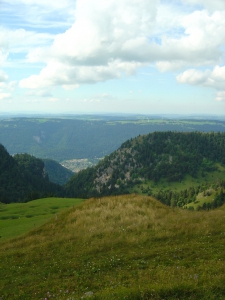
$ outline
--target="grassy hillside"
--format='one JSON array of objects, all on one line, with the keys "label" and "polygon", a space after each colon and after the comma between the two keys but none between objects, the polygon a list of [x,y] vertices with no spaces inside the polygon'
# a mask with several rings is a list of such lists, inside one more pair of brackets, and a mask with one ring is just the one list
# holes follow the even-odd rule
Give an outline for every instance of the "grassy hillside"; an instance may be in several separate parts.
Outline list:
[{"label": "grassy hillside", "polygon": [[28,231],[45,223],[52,218],[57,218],[58,213],[67,208],[81,203],[82,199],[64,198],[45,198],[31,201],[26,203],[16,203],[6,204],[0,203],[0,241],[20,235]]},{"label": "grassy hillside", "polygon": [[68,299],[118,299],[147,300],[154,299],[197,299],[224,299],[225,289],[225,251],[224,247],[225,239],[225,207],[207,212],[190,211],[181,209],[172,209],[149,197],[130,195],[88,200],[80,206],[72,208],[64,212],[41,227],[34,229],[27,234],[0,244],[0,298],[5,299]]}]

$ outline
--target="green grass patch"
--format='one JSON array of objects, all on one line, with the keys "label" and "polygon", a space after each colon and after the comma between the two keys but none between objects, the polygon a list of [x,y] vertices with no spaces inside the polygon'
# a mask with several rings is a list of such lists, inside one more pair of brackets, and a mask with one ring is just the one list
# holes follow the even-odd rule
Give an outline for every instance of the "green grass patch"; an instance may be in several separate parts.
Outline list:
[{"label": "green grass patch", "polygon": [[82,199],[62,198],[46,198],[42,199],[35,200],[25,203],[0,204],[0,241],[10,238],[15,237],[43,224],[53,217],[56,217],[56,214],[70,207],[81,203]]},{"label": "green grass patch", "polygon": [[3,299],[24,300],[56,299],[60,300],[89,299],[109,300],[122,299],[138,300],[165,299],[177,300],[224,299],[225,289],[225,250],[224,246],[225,238],[225,206],[211,211],[192,211],[176,208],[172,209],[149,197],[136,195],[109,197],[88,200],[81,205],[73,207],[58,214],[58,219],[51,218],[48,222],[24,235],[4,242],[0,244],[0,272],[1,276],[0,295]]},{"label": "green grass patch", "polygon": [[146,180],[142,183],[136,185],[130,189],[131,194],[132,193],[136,192],[135,193],[147,195],[148,193],[148,188],[150,189],[151,193],[155,194],[162,190],[170,190],[179,192],[190,187],[195,187],[199,186],[208,182],[214,183],[220,180],[224,180],[225,176],[225,167],[220,164],[216,164],[214,165],[218,168],[217,169],[216,171],[206,172],[205,171],[203,175],[200,171],[197,177],[195,178],[189,175],[186,175],[179,183],[178,181],[174,182],[169,182],[165,179],[163,179],[163,178],[156,183],[154,181],[150,180],[148,181]]}]

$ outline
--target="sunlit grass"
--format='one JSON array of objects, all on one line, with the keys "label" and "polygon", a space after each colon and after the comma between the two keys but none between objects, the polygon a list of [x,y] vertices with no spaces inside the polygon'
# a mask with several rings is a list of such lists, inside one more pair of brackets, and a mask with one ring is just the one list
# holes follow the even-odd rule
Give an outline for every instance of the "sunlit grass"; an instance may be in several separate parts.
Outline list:
[{"label": "sunlit grass", "polygon": [[224,180],[225,174],[225,167],[220,164],[215,164],[218,169],[219,170],[209,172],[205,172],[204,177],[201,174],[201,172],[199,172],[197,177],[195,178],[189,175],[185,175],[183,179],[180,181],[169,182],[165,179],[161,179],[156,183],[152,180],[147,180],[142,183],[133,186],[130,190],[131,192],[135,192],[141,194],[142,192],[141,187],[143,187],[145,191],[148,187],[152,190],[150,191],[154,194],[157,193],[161,190],[170,190],[178,192],[189,188],[190,187],[195,187],[203,185],[209,183],[215,183],[221,180]]},{"label": "sunlit grass", "polygon": [[43,224],[49,220],[54,217],[56,218],[58,213],[63,210],[74,205],[81,203],[82,199],[62,198],[56,198],[46,198],[32,201],[25,203],[20,203],[4,204],[0,203],[0,241],[17,236]]},{"label": "sunlit grass", "polygon": [[90,299],[216,299],[224,299],[225,289],[224,285],[225,275],[225,207],[207,212],[203,211],[191,211],[179,209],[172,209],[149,197],[134,195],[109,197],[88,200],[81,205],[72,208],[59,214],[57,218],[53,218],[43,226],[34,229],[25,235],[0,244],[0,296],[4,299],[84,299],[90,295]]}]

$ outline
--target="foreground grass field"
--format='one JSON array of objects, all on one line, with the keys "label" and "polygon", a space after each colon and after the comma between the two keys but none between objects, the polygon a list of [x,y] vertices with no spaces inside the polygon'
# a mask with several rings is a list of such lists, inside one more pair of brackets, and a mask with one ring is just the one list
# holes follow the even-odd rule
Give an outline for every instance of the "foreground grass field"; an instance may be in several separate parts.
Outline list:
[{"label": "foreground grass field", "polygon": [[150,197],[131,195],[88,200],[81,205],[73,207],[59,214],[57,219],[53,218],[43,226],[34,229],[25,235],[0,243],[0,298],[5,299],[86,299],[130,299],[134,300],[167,299],[224,299],[225,291],[225,207],[207,212],[203,211],[191,211],[179,209],[172,209],[163,205]]},{"label": "foreground grass field", "polygon": [[43,224],[50,219],[54,217],[56,218],[58,213],[63,210],[75,205],[81,203],[82,199],[62,198],[46,198],[42,199],[36,200],[25,203],[18,203],[6,204],[0,203],[0,241],[17,236]]}]

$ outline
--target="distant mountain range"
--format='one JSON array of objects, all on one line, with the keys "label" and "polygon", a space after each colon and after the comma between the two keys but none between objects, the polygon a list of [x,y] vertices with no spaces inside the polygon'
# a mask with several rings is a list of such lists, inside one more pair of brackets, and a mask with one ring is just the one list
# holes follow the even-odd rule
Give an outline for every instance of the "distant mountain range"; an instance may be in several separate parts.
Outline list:
[{"label": "distant mountain range", "polygon": [[171,131],[188,132],[192,131],[211,132],[225,131],[225,121],[209,120],[184,119],[182,120],[176,119],[156,118],[140,116],[129,116],[125,117],[119,116],[79,116],[80,119],[48,118],[43,117],[35,118],[13,118],[0,120],[0,143],[4,145],[7,150],[10,154],[27,153],[39,158],[48,158],[61,162],[65,160],[78,159],[90,159],[101,158],[111,153],[120,147],[122,143],[131,138],[134,138],[139,135],[146,134],[156,131]]}]

